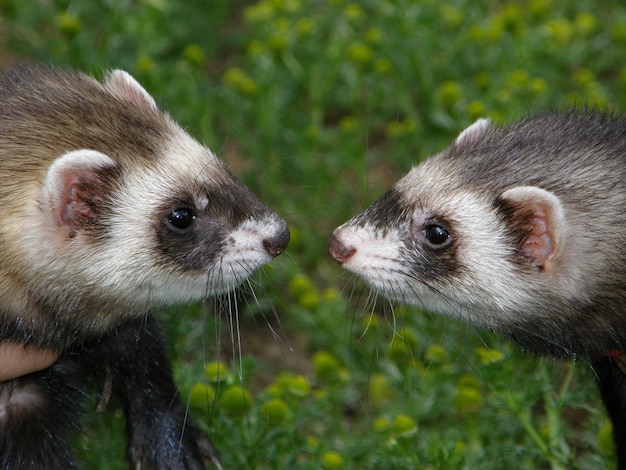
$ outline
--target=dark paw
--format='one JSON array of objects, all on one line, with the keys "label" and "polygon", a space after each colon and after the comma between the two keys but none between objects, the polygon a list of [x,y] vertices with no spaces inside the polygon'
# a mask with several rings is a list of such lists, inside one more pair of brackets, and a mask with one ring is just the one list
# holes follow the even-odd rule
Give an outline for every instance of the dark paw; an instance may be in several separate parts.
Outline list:
[{"label": "dark paw", "polygon": [[137,470],[141,469],[203,470],[210,466],[222,470],[216,451],[207,437],[192,422],[187,422],[184,426],[184,432],[175,431],[171,423],[155,428],[151,432],[146,429],[139,433],[136,432],[128,447],[128,455],[133,468]]}]

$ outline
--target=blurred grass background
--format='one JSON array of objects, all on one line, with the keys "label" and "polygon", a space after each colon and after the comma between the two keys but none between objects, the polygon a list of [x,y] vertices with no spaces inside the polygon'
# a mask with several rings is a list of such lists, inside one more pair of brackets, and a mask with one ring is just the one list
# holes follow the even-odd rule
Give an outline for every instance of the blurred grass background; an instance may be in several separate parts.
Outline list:
[{"label": "blurred grass background", "polygon": [[[81,69],[99,76],[106,68],[122,68],[132,73],[189,132],[219,154],[236,174],[289,222],[293,238],[288,251],[255,277],[254,292],[244,292],[239,302],[241,342],[228,316],[216,316],[199,306],[172,310],[163,314],[182,391],[196,417],[220,451],[225,469],[300,469],[613,468],[610,428],[594,387],[594,378],[585,363],[553,363],[530,358],[504,341],[457,322],[402,307],[367,303],[367,293],[326,256],[326,240],[332,229],[367,206],[413,164],[442,149],[478,116],[506,122],[543,109],[586,104],[622,112],[626,106],[626,6],[619,0],[520,0],[514,1],[436,0],[93,0],[0,0],[0,66],[23,57]],[[90,417],[89,426],[77,444],[87,468],[124,469],[123,421],[118,411]]]}]

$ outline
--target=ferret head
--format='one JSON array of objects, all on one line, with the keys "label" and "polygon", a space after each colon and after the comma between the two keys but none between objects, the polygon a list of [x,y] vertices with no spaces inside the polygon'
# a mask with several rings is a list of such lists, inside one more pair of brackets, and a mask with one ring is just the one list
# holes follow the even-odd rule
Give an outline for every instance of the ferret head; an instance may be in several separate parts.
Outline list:
[{"label": "ferret head", "polygon": [[560,251],[566,231],[564,212],[558,197],[548,191],[535,186],[473,182],[490,177],[462,169],[463,159],[452,156],[474,151],[473,146],[493,132],[487,120],[480,120],[461,134],[453,145],[443,153],[415,167],[363,213],[336,229],[330,239],[329,252],[344,268],[362,278],[376,291],[390,299],[419,306],[428,310],[460,317],[475,324],[498,329],[503,325],[533,314],[529,306],[544,301],[561,282]]},{"label": "ferret head", "polygon": [[[212,152],[192,139],[159,108],[152,97],[127,73],[114,70],[101,85],[89,77],[46,72],[42,79],[37,71],[32,81],[45,82],[41,106],[50,106],[55,109],[42,109],[40,122],[32,123],[36,133],[24,151],[40,154],[36,181],[23,187],[18,198],[24,194],[29,227],[16,227],[14,248],[21,271],[27,265],[24,276],[32,287],[27,290],[40,294],[33,301],[70,311],[69,315],[85,314],[86,306],[99,309],[96,328],[116,320],[115,315],[132,315],[165,305],[190,302],[229,291],[245,281],[252,272],[284,251],[289,239],[289,232],[285,223],[231,174]],[[37,105],[31,92],[24,113]],[[67,81],[65,89],[55,85]]]}]

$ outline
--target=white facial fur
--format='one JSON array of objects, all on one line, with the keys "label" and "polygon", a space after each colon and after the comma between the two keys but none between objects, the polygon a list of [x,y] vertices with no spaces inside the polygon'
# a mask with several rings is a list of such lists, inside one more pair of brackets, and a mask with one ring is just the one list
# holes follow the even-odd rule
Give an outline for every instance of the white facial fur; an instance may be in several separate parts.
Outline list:
[{"label": "white facial fur", "polygon": [[[413,206],[415,201],[420,201],[411,216],[412,223],[398,227],[390,227],[380,230],[371,225],[356,225],[349,222],[336,230],[334,235],[346,245],[356,248],[356,252],[343,264],[344,268],[362,278],[375,290],[394,300],[411,304],[429,310],[447,314],[487,326],[493,321],[501,321],[501,317],[488,318],[492,304],[500,305],[504,312],[510,311],[506,307],[528,301],[526,293],[516,288],[519,281],[512,266],[507,260],[510,255],[510,248],[503,243],[502,228],[494,214],[480,196],[469,193],[451,195],[433,189],[441,186],[436,174],[428,175],[429,167],[416,167],[397,183],[395,189],[403,194],[408,207]],[[432,212],[445,215],[455,222],[456,256],[465,269],[452,273],[452,277],[429,277],[423,274],[415,273],[407,256],[413,244],[414,254],[419,255],[421,239],[412,233],[411,226],[419,226]],[[488,290],[483,282],[489,279]]]},{"label": "white facial fur", "polygon": [[[179,136],[164,153],[176,157],[165,159],[151,170],[141,169],[127,174],[123,180],[124,186],[118,189],[116,198],[117,210],[109,222],[109,242],[92,247],[88,241],[79,236],[74,240],[62,241],[58,251],[67,255],[66,261],[77,275],[92,282],[94,287],[113,296],[132,299],[133,303],[162,305],[187,302],[232,290],[250,276],[253,271],[273,259],[262,244],[265,239],[276,237],[285,228],[283,222],[273,214],[262,220],[245,221],[232,231],[222,247],[218,258],[202,272],[185,272],[163,266],[155,255],[156,249],[154,236],[149,232],[154,224],[153,216],[160,205],[183,185],[189,188],[199,187],[203,177],[218,180],[227,173],[222,163],[209,151],[191,139]],[[210,203],[204,194],[198,192],[196,196],[197,205],[205,206]],[[59,257],[48,261],[51,271],[58,270]],[[90,155],[90,151],[84,151],[82,155]]]}]

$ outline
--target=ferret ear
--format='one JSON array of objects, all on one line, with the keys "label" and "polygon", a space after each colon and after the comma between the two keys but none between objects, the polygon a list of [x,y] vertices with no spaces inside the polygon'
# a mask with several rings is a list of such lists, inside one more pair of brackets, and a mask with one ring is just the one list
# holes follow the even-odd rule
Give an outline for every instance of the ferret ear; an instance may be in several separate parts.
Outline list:
[{"label": "ferret ear", "polygon": [[520,253],[534,266],[545,272],[550,272],[554,267],[553,259],[561,249],[566,229],[566,220],[564,210],[558,197],[552,193],[541,188],[530,186],[514,187],[502,193],[500,198],[510,208],[510,229],[518,238]]},{"label": "ferret ear", "polygon": [[493,128],[492,122],[488,119],[482,118],[479,119],[460,133],[460,134],[455,141],[456,145],[470,144],[474,142],[478,141],[483,138],[487,131]]},{"label": "ferret ear", "polygon": [[105,77],[104,84],[105,88],[122,100],[129,102],[141,108],[152,111],[158,111],[158,105],[151,95],[127,72],[118,69],[112,71]]},{"label": "ferret ear", "polygon": [[93,223],[99,203],[103,200],[111,179],[111,173],[117,170],[117,165],[109,156],[96,151],[84,149],[67,153],[56,159],[49,168],[44,180],[42,190],[42,204],[49,212],[55,224],[66,238],[74,238],[81,229]]}]

